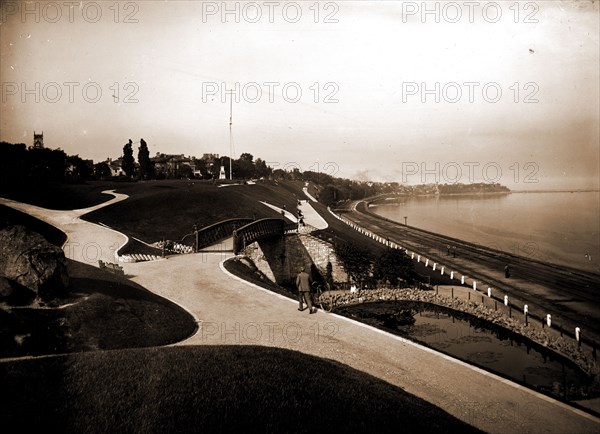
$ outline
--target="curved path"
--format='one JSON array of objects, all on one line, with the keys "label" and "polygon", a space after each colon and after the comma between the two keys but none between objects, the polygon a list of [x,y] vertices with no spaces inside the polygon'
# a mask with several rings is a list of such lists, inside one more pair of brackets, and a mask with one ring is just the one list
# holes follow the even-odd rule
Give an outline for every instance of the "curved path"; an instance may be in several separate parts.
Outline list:
[{"label": "curved path", "polygon": [[[199,318],[199,330],[195,335],[176,345],[260,345],[281,347],[335,360],[380,378],[436,405],[464,421],[488,432],[557,432],[598,432],[600,425],[599,419],[491,374],[405,340],[378,330],[335,315],[319,312],[315,315],[297,311],[297,302],[247,283],[218,269],[230,253],[198,253],[171,257],[160,261],[123,264],[126,273],[133,280],[150,290],[183,306]],[[103,250],[110,250],[113,243],[123,241],[125,237],[111,230],[79,220],[77,212],[48,211],[22,204],[17,207],[55,225],[69,236],[68,244],[74,242],[96,242]],[[74,260],[86,260],[82,255]]]},{"label": "curved path", "polygon": [[62,230],[67,236],[67,240],[62,247],[66,257],[75,261],[98,266],[98,259],[107,262],[115,262],[115,252],[128,241],[127,237],[122,233],[82,220],[81,216],[101,208],[128,199],[127,195],[116,193],[112,190],[108,190],[101,193],[113,195],[112,199],[97,205],[87,208],[67,211],[46,209],[0,197],[0,204],[8,206],[35,217]]}]

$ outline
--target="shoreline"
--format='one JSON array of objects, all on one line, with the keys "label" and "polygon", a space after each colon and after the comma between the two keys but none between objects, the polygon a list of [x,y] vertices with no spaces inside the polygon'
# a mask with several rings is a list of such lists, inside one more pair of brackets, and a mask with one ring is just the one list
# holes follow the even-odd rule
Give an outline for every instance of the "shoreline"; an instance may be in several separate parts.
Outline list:
[{"label": "shoreline", "polygon": [[[378,236],[403,249],[408,249],[421,257],[446,268],[448,273],[453,270],[459,280],[462,273],[468,286],[477,283],[477,294],[485,293],[487,287],[491,287],[495,299],[501,298],[507,295],[510,299],[510,304],[516,312],[523,310],[525,304],[529,305],[530,313],[542,318],[551,313],[554,324],[562,326],[566,335],[574,339],[574,331],[576,326],[585,331],[590,352],[599,345],[600,336],[597,332],[599,296],[595,290],[600,280],[600,274],[532,259],[520,257],[500,251],[405,225],[386,218],[366,209],[366,200],[354,202],[352,208],[342,211],[343,219],[350,221],[353,226],[365,228],[367,232],[376,231]],[[444,255],[445,251],[440,251],[440,245],[445,246],[449,241],[459,248],[460,254],[455,257]],[[506,279],[503,270],[506,263],[511,263],[513,274],[510,279]]]},{"label": "shoreline", "polygon": [[405,225],[401,222],[384,216],[370,210],[372,208],[390,206],[405,205],[398,203],[387,203],[373,204],[370,199],[366,199],[358,201],[366,204],[366,213],[380,219],[382,219],[394,224],[427,234],[446,239],[451,242],[456,242],[473,246],[475,248],[505,255],[512,257],[512,259],[529,261],[556,269],[563,269],[572,273],[582,274],[591,274],[600,280],[600,270],[596,270],[584,268],[579,268],[575,266],[570,262],[558,263],[517,254],[509,251],[500,250],[492,247],[486,246],[481,243],[460,238],[437,231],[430,230],[410,225]]}]

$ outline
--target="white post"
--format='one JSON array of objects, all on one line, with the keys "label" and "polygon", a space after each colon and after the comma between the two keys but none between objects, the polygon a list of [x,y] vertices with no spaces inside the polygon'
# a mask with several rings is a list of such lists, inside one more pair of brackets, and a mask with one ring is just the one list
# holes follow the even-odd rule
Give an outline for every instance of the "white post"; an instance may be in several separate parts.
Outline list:
[{"label": "white post", "polygon": [[528,306],[526,303],[524,306],[524,314],[527,314],[528,312]]},{"label": "white post", "polygon": [[492,298],[491,297],[491,294],[492,290],[489,286],[487,289],[488,297]]},{"label": "white post", "polygon": [[444,268],[446,267],[442,266],[441,269],[441,275],[444,275]]},{"label": "white post", "polygon": [[414,252],[412,252],[411,255],[411,259],[414,259]]},{"label": "white post", "polygon": [[425,266],[426,267],[428,267],[429,259],[426,259]]},{"label": "white post", "polygon": [[464,284],[465,278],[464,274],[463,276],[462,274],[461,280],[461,284]]},{"label": "white post", "polygon": [[506,294],[504,297],[504,302],[505,306],[508,306],[508,297]]},{"label": "white post", "polygon": [[450,275],[450,279],[453,280],[454,276],[454,271],[452,271]]},{"label": "white post", "polygon": [[433,271],[435,271],[437,266],[437,263],[434,263],[433,267]]},{"label": "white post", "polygon": [[580,328],[578,327],[576,327],[575,330],[576,341],[579,342],[580,340]]},{"label": "white post", "polygon": [[420,255],[418,255],[417,258],[417,262],[420,262]]},{"label": "white post", "polygon": [[476,281],[473,281],[473,290],[476,290]]},{"label": "white post", "polygon": [[551,315],[549,314],[548,313],[546,318],[547,326],[550,327],[551,327]]}]

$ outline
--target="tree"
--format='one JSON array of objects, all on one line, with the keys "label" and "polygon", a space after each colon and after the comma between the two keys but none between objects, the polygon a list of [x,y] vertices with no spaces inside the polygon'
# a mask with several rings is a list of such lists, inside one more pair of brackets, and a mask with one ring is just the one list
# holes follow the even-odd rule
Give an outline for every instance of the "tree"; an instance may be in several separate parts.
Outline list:
[{"label": "tree", "polygon": [[64,180],[65,172],[67,165],[67,156],[65,152],[60,149],[38,148],[29,148],[28,152],[29,166],[29,172],[28,177],[36,181],[54,181],[59,182]]},{"label": "tree", "polygon": [[345,270],[355,281],[362,281],[368,277],[372,267],[373,257],[369,251],[351,242],[339,243],[334,244],[334,250]]},{"label": "tree", "polygon": [[412,273],[413,267],[413,263],[403,250],[389,248],[383,255],[379,257],[375,264],[374,271],[374,277],[383,280],[388,280],[394,286],[398,285],[399,278],[409,282],[413,280]]},{"label": "tree", "polygon": [[66,169],[65,176],[69,181],[80,182],[84,181],[90,178],[93,172],[93,164],[91,160],[85,160],[81,159],[77,154],[72,156],[67,156],[66,163]]},{"label": "tree", "polygon": [[138,161],[140,168],[140,179],[148,179],[152,177],[154,172],[152,162],[149,156],[149,150],[147,144],[143,138],[140,141],[140,145],[138,149]]},{"label": "tree", "polygon": [[177,171],[177,177],[180,178],[186,178],[188,179],[193,177],[193,171],[190,166],[186,165],[181,165]]},{"label": "tree", "polygon": [[127,177],[132,177],[134,173],[135,167],[135,161],[133,155],[132,141],[129,139],[128,143],[124,146],[123,151],[123,158],[122,167]]},{"label": "tree", "polygon": [[253,160],[253,156],[248,153],[243,153],[238,160],[234,161],[235,167],[234,173],[236,176],[236,178],[244,179],[251,178],[255,176],[255,166]]},{"label": "tree", "polygon": [[246,161],[252,163],[253,161],[253,155],[249,153],[242,153],[239,159],[243,161]]},{"label": "tree", "polygon": [[325,205],[330,206],[339,200],[339,192],[337,188],[332,185],[329,185],[323,189],[319,194],[319,201]]},{"label": "tree", "polygon": [[259,178],[266,177],[264,178],[269,177],[272,171],[272,169],[268,166],[267,165],[265,161],[260,158],[256,158],[258,159],[255,162],[255,176]]},{"label": "tree", "polygon": [[102,180],[110,177],[111,175],[111,171],[109,166],[107,162],[99,162],[94,165],[94,176],[98,179]]}]

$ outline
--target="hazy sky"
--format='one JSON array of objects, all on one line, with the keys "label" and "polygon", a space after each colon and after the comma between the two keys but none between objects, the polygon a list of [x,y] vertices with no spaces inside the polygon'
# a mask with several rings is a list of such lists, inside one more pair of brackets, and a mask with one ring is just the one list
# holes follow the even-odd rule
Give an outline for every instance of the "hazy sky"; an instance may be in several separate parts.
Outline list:
[{"label": "hazy sky", "polygon": [[201,156],[207,152],[229,155],[229,97],[222,90],[239,89],[233,104],[234,158],[244,151],[266,160],[271,166],[324,171],[338,176],[410,183],[463,181],[499,181],[515,189],[599,187],[600,142],[599,125],[599,1],[497,2],[235,2],[147,1],[128,2],[3,2],[0,28],[1,100],[0,140],[32,144],[33,131],[44,131],[45,144],[97,161],[120,156],[126,140],[146,139],[151,151]]}]

